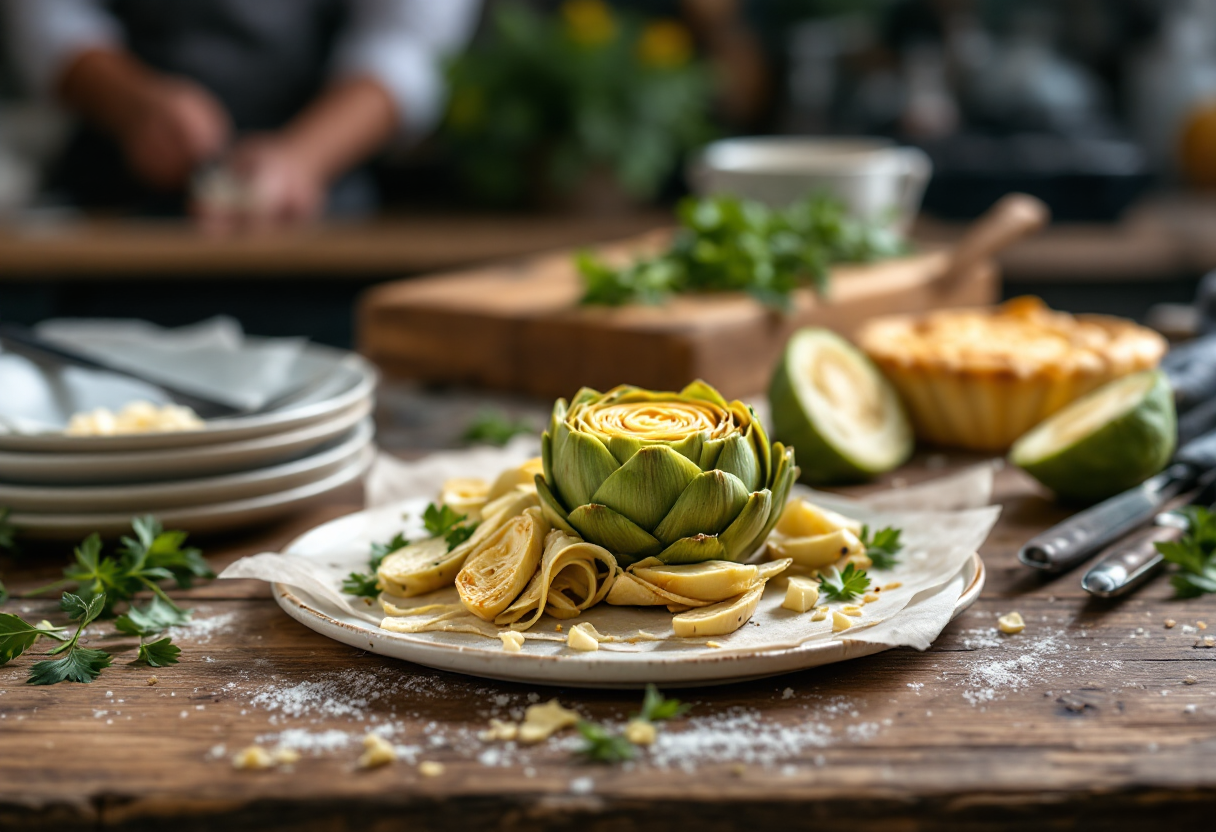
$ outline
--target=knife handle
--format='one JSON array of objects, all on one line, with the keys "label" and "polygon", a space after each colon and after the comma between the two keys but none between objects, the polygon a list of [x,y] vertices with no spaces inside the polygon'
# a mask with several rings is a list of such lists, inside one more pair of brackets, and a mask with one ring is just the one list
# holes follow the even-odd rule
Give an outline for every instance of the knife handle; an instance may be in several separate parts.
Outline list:
[{"label": "knife handle", "polygon": [[1107,598],[1119,596],[1139,586],[1149,579],[1163,563],[1164,559],[1154,546],[1158,542],[1176,540],[1183,534],[1183,530],[1173,526],[1154,526],[1136,533],[1126,540],[1113,545],[1086,574],[1082,581],[1082,588],[1098,597]]},{"label": "knife handle", "polygon": [[1139,486],[1085,510],[1030,540],[1019,552],[1019,558],[1023,564],[1051,573],[1063,572],[1083,562],[1105,547],[1153,519],[1164,503],[1178,494],[1194,480],[1194,472],[1189,466],[1176,465]]}]

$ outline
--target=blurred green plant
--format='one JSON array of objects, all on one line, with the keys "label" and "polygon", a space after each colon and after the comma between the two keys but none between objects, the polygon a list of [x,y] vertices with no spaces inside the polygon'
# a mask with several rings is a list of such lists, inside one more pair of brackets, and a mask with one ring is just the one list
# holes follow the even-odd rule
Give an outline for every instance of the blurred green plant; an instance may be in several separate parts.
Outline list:
[{"label": "blurred green plant", "polygon": [[607,172],[633,199],[651,199],[690,148],[700,145],[712,134],[708,119],[711,91],[708,69],[694,58],[691,34],[678,22],[617,15],[602,0],[568,0],[556,16],[544,15],[512,1],[495,6],[488,39],[456,59],[450,68],[451,96],[444,133],[461,175],[476,194],[493,202],[510,203],[543,194],[570,194],[592,174]]},{"label": "blurred green plant", "polygon": [[836,262],[867,262],[904,253],[908,249],[901,237],[886,224],[850,218],[843,203],[828,195],[813,195],[782,210],[773,210],[760,203],[725,195],[705,198],[686,198],[679,207],[680,226],[669,248],[656,256],[641,259],[618,269],[585,252],[576,257],[584,285],[583,305],[660,304],[673,294],[713,291],[743,291],[772,308],[789,311],[795,288],[809,283],[823,296],[827,291],[829,267]]}]

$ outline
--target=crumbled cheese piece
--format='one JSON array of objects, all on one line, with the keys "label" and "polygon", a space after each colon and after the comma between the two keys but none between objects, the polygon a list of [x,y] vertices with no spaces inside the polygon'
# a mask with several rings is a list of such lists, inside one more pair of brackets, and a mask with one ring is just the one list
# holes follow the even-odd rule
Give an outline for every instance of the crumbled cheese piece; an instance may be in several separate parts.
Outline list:
[{"label": "crumbled cheese piece", "polygon": [[712,648],[720,648],[723,646],[719,642],[710,640],[706,642],[706,646]]},{"label": "crumbled cheese piece", "polygon": [[599,650],[599,634],[591,623],[582,623],[574,626],[570,629],[567,639],[567,646],[575,650],[587,652]]},{"label": "crumbled cheese piece", "polygon": [[159,681],[158,676],[153,675],[148,678],[146,682],[148,686],[155,686]]},{"label": "crumbled cheese piece", "polygon": [[831,614],[832,618],[832,626],[833,632],[840,632],[848,629],[853,625],[848,617],[834,610]]},{"label": "crumbled cheese piece", "polygon": [[819,582],[804,577],[794,576],[789,578],[787,592],[782,607],[800,613],[805,612],[813,608],[818,604],[819,596]]},{"label": "crumbled cheese piece", "polygon": [[392,744],[382,737],[376,734],[367,734],[363,739],[364,752],[358,759],[358,767],[366,769],[381,767],[397,761],[397,754]]},{"label": "crumbled cheese piece", "polygon": [[654,724],[648,721],[639,719],[634,719],[629,722],[626,727],[624,732],[624,736],[628,741],[637,745],[652,745],[656,740],[657,736],[657,732]]},{"label": "crumbled cheese piece", "polygon": [[1201,621],[1196,621],[1196,627],[1200,630],[1207,630],[1207,625],[1205,621],[1199,620]]},{"label": "crumbled cheese piece", "polygon": [[525,640],[524,635],[520,632],[508,630],[497,633],[500,640],[501,638],[503,651],[515,653],[521,651]]},{"label": "crumbled cheese piece", "polygon": [[285,747],[279,747],[272,753],[272,757],[275,763],[279,765],[293,765],[300,761],[301,757],[300,753],[294,749]]},{"label": "crumbled cheese piece", "polygon": [[897,581],[886,584],[881,587],[881,590],[888,591],[896,589],[902,587],[902,582]]},{"label": "crumbled cheese piece", "polygon": [[479,733],[479,739],[486,742],[495,741],[510,741],[515,739],[518,734],[519,727],[516,723],[512,722],[495,719],[490,719],[490,725],[489,729]]},{"label": "crumbled cheese piece", "polygon": [[1171,629],[1175,627],[1177,622],[1173,619],[1166,619],[1164,622],[1164,627],[1167,629]]},{"label": "crumbled cheese piece", "polygon": [[560,623],[555,625],[555,631],[558,632],[563,632],[563,627]]},{"label": "crumbled cheese piece", "polygon": [[421,776],[429,778],[442,776],[445,772],[445,767],[442,763],[435,761],[421,761],[418,766],[418,771]]},{"label": "crumbled cheese piece", "polygon": [[1023,631],[1025,627],[1025,623],[1019,612],[1014,611],[998,618],[998,629],[1005,634],[1017,634]]},{"label": "crumbled cheese piece", "polygon": [[252,745],[235,754],[232,761],[235,769],[242,770],[264,770],[272,768],[276,763],[270,753],[260,746]]},{"label": "crumbled cheese piece", "polygon": [[864,613],[861,607],[857,605],[845,605],[841,608],[841,612],[851,617],[859,617]]},{"label": "crumbled cheese piece", "polygon": [[863,597],[863,603],[872,603],[878,600],[880,596],[877,592],[868,592]]},{"label": "crumbled cheese piece", "polygon": [[822,621],[826,619],[828,615],[828,611],[821,609],[817,609],[813,615],[812,614],[811,620],[814,622]]},{"label": "crumbled cheese piece", "polygon": [[543,741],[559,731],[577,724],[580,720],[578,713],[563,707],[554,699],[546,703],[530,706],[525,713],[525,719],[518,732],[518,739],[524,743],[535,743]]},{"label": "crumbled cheese piece", "polygon": [[1198,680],[1195,676],[1188,676],[1183,679],[1183,683],[1186,685],[1192,685],[1197,684]]}]

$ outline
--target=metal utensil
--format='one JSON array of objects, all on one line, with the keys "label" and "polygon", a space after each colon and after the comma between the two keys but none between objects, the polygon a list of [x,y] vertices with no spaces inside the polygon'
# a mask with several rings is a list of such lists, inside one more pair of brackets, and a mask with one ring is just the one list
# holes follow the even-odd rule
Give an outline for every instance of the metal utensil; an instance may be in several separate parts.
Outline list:
[{"label": "metal utensil", "polygon": [[103,360],[81,354],[41,338],[25,328],[9,324],[0,324],[0,345],[7,351],[23,355],[37,362],[59,366],[73,366],[109,372],[152,385],[163,391],[173,402],[190,408],[202,419],[236,416],[247,412],[207,397],[187,392],[129,370],[113,366]]},{"label": "metal utensil", "polygon": [[1051,573],[1066,571],[1089,559],[1102,549],[1152,520],[1170,500],[1198,486],[1204,474],[1216,468],[1216,430],[1186,444],[1177,453],[1169,468],[1136,487],[1080,512],[1027,542],[1019,552],[1019,560],[1025,565]]},{"label": "metal utensil", "polygon": [[[1082,588],[1098,597],[1108,598],[1123,595],[1144,584],[1164,565],[1165,559],[1157,550],[1155,543],[1179,539],[1186,531],[1186,519],[1173,512],[1156,515],[1154,525],[1110,546],[1082,579]],[[1191,504],[1210,508],[1216,501],[1216,472],[1209,472],[1204,478],[1204,486],[1192,497]]]}]

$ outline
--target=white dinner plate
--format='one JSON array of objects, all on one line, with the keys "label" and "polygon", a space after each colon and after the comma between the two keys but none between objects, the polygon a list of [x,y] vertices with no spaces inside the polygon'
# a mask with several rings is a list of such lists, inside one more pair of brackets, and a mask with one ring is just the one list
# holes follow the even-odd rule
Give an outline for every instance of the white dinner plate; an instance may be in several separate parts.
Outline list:
[{"label": "white dinner plate", "polygon": [[66,485],[143,482],[181,479],[251,470],[297,458],[348,432],[371,413],[373,402],[365,397],[348,408],[321,421],[281,433],[213,445],[99,453],[24,453],[0,451],[0,481],[10,484],[19,483]]},{"label": "white dinner plate", "polygon": [[[28,453],[97,454],[168,449],[236,442],[295,430],[329,420],[370,399],[378,382],[378,373],[370,363],[355,353],[315,344],[307,344],[304,349],[295,371],[302,381],[311,380],[299,398],[280,408],[262,414],[208,420],[206,430],[183,432],[138,434],[119,436],[68,436],[58,432],[30,433],[9,432],[0,418],[0,451]],[[257,337],[249,337],[250,342],[258,342]]]},{"label": "white dinner plate", "polygon": [[41,486],[0,484],[0,504],[16,512],[44,514],[78,514],[88,512],[122,512],[135,514],[153,512],[168,508],[204,505],[250,498],[279,492],[323,479],[345,467],[373,441],[374,427],[371,419],[364,419],[349,433],[303,458],[246,472],[194,479],[131,485],[77,486]]},{"label": "white dinner plate", "polygon": [[[671,687],[724,684],[772,676],[870,655],[890,649],[888,645],[838,637],[807,642],[797,647],[743,652],[709,649],[688,650],[662,645],[653,650],[634,652],[599,651],[592,653],[534,650],[507,654],[497,641],[470,634],[437,632],[406,634],[388,632],[350,609],[276,582],[273,587],[276,601],[291,616],[316,632],[356,648],[441,670],[506,681],[590,688],[637,688],[651,682]],[[284,551],[286,555],[310,560],[316,569],[344,571],[354,565],[352,543],[368,534],[383,536],[388,526],[399,527],[400,505],[345,516],[324,524],[301,536]],[[961,571],[937,590],[953,599],[953,619],[979,598],[985,579],[984,566],[977,553],[964,561]],[[545,617],[537,627],[552,629],[553,619]],[[666,613],[656,608],[656,617]]]},{"label": "white dinner plate", "polygon": [[[337,471],[318,481],[262,496],[191,507],[177,508],[154,512],[166,528],[179,529],[195,534],[228,531],[275,519],[300,510],[322,499],[327,495],[356,481],[365,474],[376,454],[374,446],[367,444],[359,454]],[[105,535],[114,535],[129,531],[132,512],[99,512],[75,514],[59,514],[13,513],[9,519],[23,538],[77,540],[93,532]]]}]

